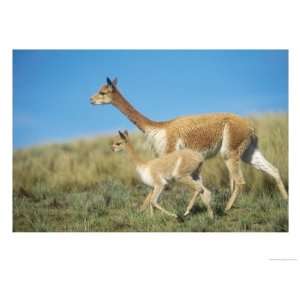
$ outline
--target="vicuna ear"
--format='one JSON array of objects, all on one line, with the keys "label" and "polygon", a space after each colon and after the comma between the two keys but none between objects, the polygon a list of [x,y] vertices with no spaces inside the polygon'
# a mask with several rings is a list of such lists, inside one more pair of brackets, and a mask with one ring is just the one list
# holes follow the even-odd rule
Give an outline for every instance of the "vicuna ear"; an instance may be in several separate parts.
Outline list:
[{"label": "vicuna ear", "polygon": [[125,129],[124,133],[128,138],[129,135],[127,129],[126,131]]},{"label": "vicuna ear", "polygon": [[107,80],[107,84],[110,86],[116,86],[118,82],[117,78],[115,78],[112,82],[108,76],[106,79]]},{"label": "vicuna ear", "polygon": [[118,79],[116,77],[112,82],[112,84],[116,86],[118,82]]},{"label": "vicuna ear", "polygon": [[123,140],[127,140],[126,136],[120,131],[118,131],[120,136]]},{"label": "vicuna ear", "polygon": [[111,86],[112,86],[112,82],[108,76],[106,79],[107,80],[107,84]]}]

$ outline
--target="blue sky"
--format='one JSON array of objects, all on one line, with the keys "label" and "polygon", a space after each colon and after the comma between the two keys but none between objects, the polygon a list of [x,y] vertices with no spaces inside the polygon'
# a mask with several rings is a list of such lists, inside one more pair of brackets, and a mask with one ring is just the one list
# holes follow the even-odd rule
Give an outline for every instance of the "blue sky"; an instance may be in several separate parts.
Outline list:
[{"label": "blue sky", "polygon": [[116,108],[110,105],[102,106],[91,106],[88,100],[105,81],[106,77],[118,77],[118,86],[123,95],[140,111],[148,117],[155,120],[166,120],[182,115],[197,114],[213,112],[231,112],[243,115],[265,112],[288,111],[288,50],[262,50],[224,51],[220,50],[176,51],[101,50],[97,51],[71,50],[14,50],[13,57],[13,139],[15,149],[42,143],[59,142],[74,138],[114,132],[119,129],[127,129],[131,130],[135,128]]}]

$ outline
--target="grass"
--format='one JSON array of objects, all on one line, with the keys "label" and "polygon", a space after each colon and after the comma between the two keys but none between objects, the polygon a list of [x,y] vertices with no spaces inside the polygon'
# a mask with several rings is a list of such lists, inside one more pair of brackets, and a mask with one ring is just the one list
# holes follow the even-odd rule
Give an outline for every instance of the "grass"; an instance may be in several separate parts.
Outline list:
[{"label": "grass", "polygon": [[[191,214],[182,222],[156,211],[151,219],[149,212],[139,213],[138,208],[150,189],[139,182],[132,165],[124,156],[126,154],[112,153],[110,147],[114,137],[107,136],[61,144],[55,144],[14,151],[13,161],[13,231],[48,232],[132,231],[187,232],[288,232],[288,205],[281,197],[274,184],[273,180],[244,164],[243,169],[247,184],[244,192],[237,200],[234,207],[224,215],[224,207],[229,195],[227,171],[220,157],[209,160],[205,163],[203,173],[205,184],[213,193],[213,206],[216,216],[214,220],[209,219],[206,210],[200,201],[194,207]],[[259,139],[260,148],[264,154],[280,171],[284,184],[288,187],[288,118],[286,114],[268,114],[252,117]],[[182,215],[192,192],[183,185],[173,183],[162,195],[161,202],[164,207]],[[142,156],[150,158],[152,154],[144,148],[144,139],[140,134],[136,134],[133,139],[136,147]]]}]

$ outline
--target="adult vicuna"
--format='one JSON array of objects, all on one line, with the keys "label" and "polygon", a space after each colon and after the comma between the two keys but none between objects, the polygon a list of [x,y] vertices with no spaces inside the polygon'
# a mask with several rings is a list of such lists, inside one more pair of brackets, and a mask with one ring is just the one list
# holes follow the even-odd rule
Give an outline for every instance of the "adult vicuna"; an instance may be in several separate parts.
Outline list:
[{"label": "adult vicuna", "polygon": [[115,78],[114,82],[107,78],[107,83],[103,85],[100,89],[91,99],[91,104],[112,104],[117,108],[144,133],[158,155],[172,152],[178,149],[189,148],[195,151],[201,152],[204,158],[214,157],[219,152],[224,160],[229,172],[231,195],[224,210],[229,211],[245,183],[240,164],[241,160],[249,164],[255,168],[268,174],[274,178],[283,198],[287,200],[288,195],[280,176],[278,169],[265,159],[258,147],[257,138],[254,129],[247,120],[236,115],[228,113],[223,113],[180,117],[164,122],[157,122],[149,119],[136,110],[122,95],[116,86],[117,82]]},{"label": "adult vicuna", "polygon": [[160,210],[164,213],[171,216],[177,217],[177,215],[168,211],[160,206],[158,203],[159,197],[165,186],[170,180],[175,179],[175,180],[184,179],[194,188],[195,192],[189,203],[184,216],[188,215],[199,193],[203,202],[207,208],[210,219],[213,218],[213,212],[210,204],[211,200],[211,194],[209,190],[204,187],[200,174],[203,161],[203,157],[200,153],[187,149],[177,150],[171,153],[165,154],[158,158],[147,161],[142,160],[134,149],[134,148],[130,141],[127,130],[123,133],[119,131],[121,139],[112,145],[112,150],[115,152],[125,150],[135,165],[137,172],[140,176],[141,180],[147,185],[153,188],[144,201],[142,207],[142,211],[149,206],[152,216],[153,210],[152,206]]}]

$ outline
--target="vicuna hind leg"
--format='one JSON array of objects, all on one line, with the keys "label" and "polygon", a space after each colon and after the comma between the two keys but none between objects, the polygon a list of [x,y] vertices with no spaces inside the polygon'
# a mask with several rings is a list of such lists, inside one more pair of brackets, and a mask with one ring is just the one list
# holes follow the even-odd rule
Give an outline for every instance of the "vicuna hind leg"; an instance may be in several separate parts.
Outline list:
[{"label": "vicuna hind leg", "polygon": [[245,152],[242,157],[242,160],[255,168],[264,172],[268,174],[275,179],[277,185],[280,192],[282,196],[285,200],[288,200],[288,194],[283,183],[279,172],[277,168],[275,167],[268,161],[266,159],[257,147],[253,145],[250,145],[250,146]]},{"label": "vicuna hind leg", "polygon": [[244,179],[240,165],[240,160],[238,156],[234,157],[234,155],[226,160],[225,159],[225,163],[228,169],[230,178],[233,182],[233,190],[224,210],[227,211],[231,208],[239,194],[242,190],[245,183]]}]

